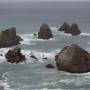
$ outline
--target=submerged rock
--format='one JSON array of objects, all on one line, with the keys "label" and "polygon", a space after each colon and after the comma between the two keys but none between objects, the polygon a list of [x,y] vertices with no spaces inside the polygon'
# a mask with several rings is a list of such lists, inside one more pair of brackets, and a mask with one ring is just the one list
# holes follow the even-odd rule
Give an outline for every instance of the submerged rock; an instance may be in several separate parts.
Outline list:
[{"label": "submerged rock", "polygon": [[46,68],[56,68],[53,66],[55,65],[50,64],[46,65]]},{"label": "submerged rock", "polygon": [[6,30],[1,32],[0,35],[0,48],[8,47],[13,46],[19,44],[21,43],[18,43],[22,40],[21,37],[20,38],[17,34],[16,36],[16,28],[14,27],[7,29]]},{"label": "submerged rock", "polygon": [[37,34],[34,34],[34,36],[37,36]]},{"label": "submerged rock", "polygon": [[24,55],[22,55],[21,50],[20,48],[16,48],[9,50],[5,55],[5,56],[8,62],[14,63],[18,63],[24,61],[26,61],[26,59]]},{"label": "submerged rock", "polygon": [[38,34],[38,38],[41,39],[48,39],[53,38],[52,32],[51,31],[48,25],[46,24],[42,24],[40,28],[40,30]]},{"label": "submerged rock", "polygon": [[38,61],[38,58],[36,56],[32,55],[31,54],[31,58],[32,58]]},{"label": "submerged rock", "polygon": [[61,27],[60,29],[59,27],[59,31],[64,31],[64,33],[68,33],[74,35],[79,35],[81,32],[77,24],[75,23],[70,26],[69,25],[69,24],[65,22]]},{"label": "submerged rock", "polygon": [[73,73],[82,73],[89,72],[90,70],[90,54],[86,51],[77,45],[73,44],[69,46],[68,46],[63,49],[62,49],[60,53],[58,53],[58,56],[57,54],[55,58],[57,69],[60,70],[61,70]]},{"label": "submerged rock", "polygon": [[3,56],[3,54],[0,54],[0,56]]}]

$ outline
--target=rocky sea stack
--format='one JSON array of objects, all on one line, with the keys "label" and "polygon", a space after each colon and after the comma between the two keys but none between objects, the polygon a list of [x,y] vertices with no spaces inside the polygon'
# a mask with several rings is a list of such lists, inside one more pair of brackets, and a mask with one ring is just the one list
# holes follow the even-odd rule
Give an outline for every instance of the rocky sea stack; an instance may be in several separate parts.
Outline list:
[{"label": "rocky sea stack", "polygon": [[16,28],[14,27],[7,29],[6,30],[1,32],[0,35],[0,48],[9,47],[19,44],[21,43],[18,43],[22,40],[21,37],[20,38],[17,34],[16,36]]},{"label": "rocky sea stack", "polygon": [[18,63],[26,60],[24,55],[22,55],[21,50],[20,48],[15,48],[13,49],[8,51],[5,56],[8,62],[14,63]]},{"label": "rocky sea stack", "polygon": [[53,38],[52,32],[51,31],[48,25],[46,24],[42,24],[40,28],[40,30],[38,34],[38,38],[41,39],[48,39]]},{"label": "rocky sea stack", "polygon": [[57,54],[55,58],[57,69],[60,70],[65,71],[73,73],[81,73],[90,72],[90,54],[86,51],[77,45],[73,44],[69,46],[63,48],[59,54],[58,52],[58,56]]},{"label": "rocky sea stack", "polygon": [[64,31],[64,33],[68,33],[74,35],[79,35],[81,32],[78,25],[75,23],[74,23],[70,26],[69,24],[65,22],[59,29],[59,31]]}]

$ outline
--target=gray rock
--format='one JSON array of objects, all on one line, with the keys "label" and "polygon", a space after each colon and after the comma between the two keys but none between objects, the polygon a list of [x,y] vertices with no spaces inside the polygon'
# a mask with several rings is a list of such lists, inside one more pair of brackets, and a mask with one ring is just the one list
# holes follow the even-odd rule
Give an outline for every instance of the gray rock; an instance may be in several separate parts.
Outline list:
[{"label": "gray rock", "polygon": [[81,32],[77,24],[75,23],[70,26],[69,24],[65,22],[59,29],[59,31],[64,31],[64,33],[68,33],[74,35],[79,35]]},{"label": "gray rock", "polygon": [[16,28],[14,27],[7,29],[6,30],[1,32],[0,35],[0,48],[9,47],[20,44],[21,39],[22,40],[20,36],[16,35]]},{"label": "gray rock", "polygon": [[51,31],[48,25],[46,24],[42,24],[40,28],[40,31],[38,33],[38,38],[41,39],[48,39],[53,38],[52,32]]},{"label": "gray rock", "polygon": [[38,61],[38,58],[36,56],[32,55],[31,54],[31,58],[36,59],[34,60]]},{"label": "gray rock", "polygon": [[64,22],[64,23],[59,29],[59,31],[69,31],[70,29],[70,27],[68,23]]}]

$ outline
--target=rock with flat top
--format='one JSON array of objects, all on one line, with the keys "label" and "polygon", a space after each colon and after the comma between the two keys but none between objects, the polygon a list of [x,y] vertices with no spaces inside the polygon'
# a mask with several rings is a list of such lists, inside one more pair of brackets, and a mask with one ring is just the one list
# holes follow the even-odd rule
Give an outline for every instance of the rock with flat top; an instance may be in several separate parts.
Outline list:
[{"label": "rock with flat top", "polygon": [[16,45],[20,44],[21,39],[22,40],[20,36],[16,35],[16,28],[14,27],[7,29],[3,31],[1,31],[0,36],[0,48],[10,47]]}]

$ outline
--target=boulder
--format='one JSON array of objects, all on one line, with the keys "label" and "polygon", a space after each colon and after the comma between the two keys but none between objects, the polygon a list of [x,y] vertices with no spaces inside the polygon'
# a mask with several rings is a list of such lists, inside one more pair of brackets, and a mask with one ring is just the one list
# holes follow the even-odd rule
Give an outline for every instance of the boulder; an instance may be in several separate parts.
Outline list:
[{"label": "boulder", "polygon": [[48,64],[47,63],[46,68],[55,68],[54,65],[50,64]]},{"label": "boulder", "polygon": [[6,30],[1,32],[0,35],[0,48],[9,47],[20,44],[21,39],[22,40],[20,36],[16,35],[16,28],[14,27],[7,29]]},{"label": "boulder", "polygon": [[73,44],[72,45],[64,47],[61,51],[61,52],[56,55],[55,57],[56,65],[58,70],[61,70],[73,73],[82,73],[89,72],[90,70],[90,54],[86,51],[77,45]]},{"label": "boulder", "polygon": [[69,24],[65,22],[61,27],[60,29],[59,27],[59,31],[64,31],[64,33],[68,33],[74,35],[79,35],[81,32],[77,24],[75,23],[74,23],[70,26]]},{"label": "boulder", "polygon": [[14,63],[18,63],[23,61],[27,61],[26,60],[24,55],[22,55],[21,50],[20,48],[15,48],[10,50],[5,54],[5,58],[6,58],[8,62]]},{"label": "boulder", "polygon": [[40,31],[38,33],[38,38],[41,39],[48,39],[53,38],[52,32],[51,31],[48,25],[46,24],[42,24],[40,28]]}]

